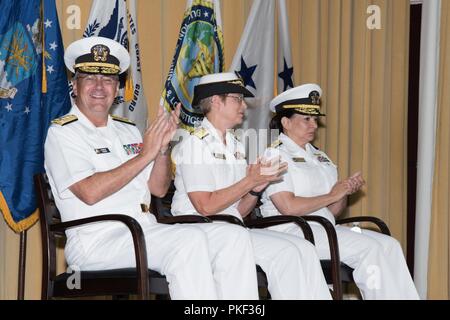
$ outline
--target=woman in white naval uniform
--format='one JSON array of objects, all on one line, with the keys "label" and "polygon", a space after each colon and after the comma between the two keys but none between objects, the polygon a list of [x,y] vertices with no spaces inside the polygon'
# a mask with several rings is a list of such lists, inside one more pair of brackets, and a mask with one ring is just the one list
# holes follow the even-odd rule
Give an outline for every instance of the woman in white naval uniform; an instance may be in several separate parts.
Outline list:
[{"label": "woman in white naval uniform", "polygon": [[[63,221],[114,213],[128,215],[136,219],[143,229],[147,250],[148,266],[167,277],[171,299],[258,299],[254,261],[249,255],[251,248],[250,240],[246,232],[231,230],[215,244],[223,254],[211,253],[205,232],[194,225],[168,225],[157,223],[155,217],[145,209],[150,202],[151,192],[161,197],[166,193],[170,182],[170,159],[167,147],[176,130],[180,108],[167,117],[161,109],[157,117],[144,134],[144,139],[135,125],[126,119],[110,116],[109,111],[119,90],[118,74],[126,70],[130,60],[128,51],[117,42],[103,37],[88,37],[72,43],[65,52],[65,63],[69,70],[75,73],[72,84],[77,101],[68,115],[57,120],[50,127],[45,144],[45,166],[55,200]],[[136,265],[131,234],[123,224],[116,222],[102,222],[69,229],[65,251],[67,262],[75,270],[96,270],[132,267]],[[146,204],[142,210],[140,204]]]},{"label": "woman in white naval uniform", "polygon": [[[280,130],[279,140],[266,151],[268,156],[279,156],[288,163],[288,170],[282,181],[269,185],[262,197],[261,213],[264,217],[279,215],[317,215],[325,218],[335,225],[335,218],[346,206],[346,196],[359,190],[365,184],[360,173],[339,182],[336,167],[325,153],[315,148],[310,142],[314,139],[317,128],[318,117],[323,115],[320,111],[321,88],[315,84],[307,84],[286,91],[273,99],[270,104],[271,111],[276,113],[271,122],[271,128]],[[336,230],[341,260],[354,269],[353,276],[364,299],[418,299],[418,295],[406,265],[402,250],[398,242],[393,238],[377,232],[366,230],[356,232],[345,226],[336,225]],[[329,259],[330,255],[326,234],[323,228],[315,223],[310,223],[319,255],[322,259]],[[274,226],[270,229],[302,237],[302,231],[292,224]]]},{"label": "woman in white naval uniform", "polygon": [[[229,130],[242,122],[246,106],[242,96],[253,96],[243,85],[242,81],[233,73],[222,73],[203,76],[194,91],[193,105],[200,103],[205,117],[201,125],[184,141],[175,147],[171,157],[176,166],[175,181],[176,191],[172,201],[172,211],[173,215],[194,214],[208,215],[225,214],[232,215],[241,220],[254,208],[258,197],[257,192],[266,187],[269,182],[279,179],[279,175],[285,168],[262,168],[269,171],[267,175],[261,174],[262,163],[247,166],[244,147]],[[305,240],[275,231],[250,229],[249,232],[253,246],[253,253],[255,261],[266,273],[268,281],[268,289],[273,299],[330,299],[331,295],[325,281],[314,246]],[[223,224],[222,221],[212,224]]]}]

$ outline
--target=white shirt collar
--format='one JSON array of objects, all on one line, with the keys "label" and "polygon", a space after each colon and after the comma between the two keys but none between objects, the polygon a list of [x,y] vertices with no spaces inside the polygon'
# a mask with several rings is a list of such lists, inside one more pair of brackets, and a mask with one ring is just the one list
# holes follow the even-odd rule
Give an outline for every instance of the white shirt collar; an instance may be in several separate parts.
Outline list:
[{"label": "white shirt collar", "polygon": [[279,139],[282,143],[282,147],[283,145],[289,153],[295,155],[313,155],[315,150],[317,150],[309,143],[307,143],[304,148],[301,147],[285,134],[281,133],[279,137]]},{"label": "white shirt collar", "polygon": [[[73,104],[71,110],[70,109],[70,114],[73,114],[77,116],[79,121],[86,125],[90,128],[93,129],[97,129],[97,127],[84,115],[76,105],[77,104]],[[108,115],[107,127],[109,127],[113,126],[113,122],[111,117],[112,116]]]},{"label": "white shirt collar", "polygon": [[[218,131],[210,121],[205,117],[204,116],[203,122],[202,120],[201,126],[205,128],[214,138],[221,142],[222,142],[221,136],[220,135]],[[227,130],[226,133],[225,137],[227,145],[231,142],[232,142],[234,141],[234,137],[230,130]]]}]

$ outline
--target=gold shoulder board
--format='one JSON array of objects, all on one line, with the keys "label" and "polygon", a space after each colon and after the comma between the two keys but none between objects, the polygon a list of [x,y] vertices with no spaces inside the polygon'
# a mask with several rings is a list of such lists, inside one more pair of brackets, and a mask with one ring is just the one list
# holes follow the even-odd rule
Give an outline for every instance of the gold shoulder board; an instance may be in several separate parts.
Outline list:
[{"label": "gold shoulder board", "polygon": [[196,129],[191,133],[191,134],[195,136],[200,139],[203,139],[210,134],[208,132],[205,128],[201,127]]},{"label": "gold shoulder board", "polygon": [[274,141],[271,145],[272,148],[276,148],[281,145],[282,145],[282,142],[279,140],[275,140],[277,141]]},{"label": "gold shoulder board", "polygon": [[69,114],[59,118],[52,120],[52,123],[62,126],[63,126],[70,123],[77,121],[78,119],[76,115]]},{"label": "gold shoulder board", "polygon": [[126,118],[114,115],[111,116],[113,120],[128,124],[135,126],[136,126],[136,124],[130,120]]}]

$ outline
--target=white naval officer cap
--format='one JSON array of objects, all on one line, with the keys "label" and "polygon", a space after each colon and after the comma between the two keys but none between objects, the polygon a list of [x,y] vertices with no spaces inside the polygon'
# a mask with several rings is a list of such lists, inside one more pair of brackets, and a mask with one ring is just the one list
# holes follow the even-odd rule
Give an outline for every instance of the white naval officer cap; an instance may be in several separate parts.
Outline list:
[{"label": "white naval officer cap", "polygon": [[209,74],[201,77],[199,83],[195,86],[194,91],[194,95],[192,103],[193,107],[194,106],[198,105],[201,100],[215,95],[234,93],[242,94],[246,97],[255,97],[248,89],[246,89],[243,81],[236,73],[232,72],[225,72],[221,73]]},{"label": "white naval officer cap", "polygon": [[127,50],[119,43],[111,39],[103,37],[87,37],[76,41],[70,44],[65,51],[64,59],[66,67],[73,73],[77,71],[85,73],[111,75],[117,75],[122,73],[127,70],[130,64],[130,56]]},{"label": "white naval officer cap", "polygon": [[269,106],[271,111],[277,113],[282,112],[286,110],[292,110],[300,114],[306,115],[325,116],[320,111],[321,98],[322,94],[322,90],[319,85],[315,84],[305,84],[290,89],[282,93],[277,96],[271,101]]}]

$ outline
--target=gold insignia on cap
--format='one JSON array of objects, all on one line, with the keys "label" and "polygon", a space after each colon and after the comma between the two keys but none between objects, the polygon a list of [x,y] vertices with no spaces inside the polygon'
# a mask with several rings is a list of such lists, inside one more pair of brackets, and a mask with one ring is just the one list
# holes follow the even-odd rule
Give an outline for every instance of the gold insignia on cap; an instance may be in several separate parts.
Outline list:
[{"label": "gold insignia on cap", "polygon": [[309,95],[309,96],[311,99],[313,105],[320,105],[320,95],[318,91],[312,91]]},{"label": "gold insignia on cap", "polygon": [[116,65],[112,64],[89,62],[85,62],[83,63],[79,63],[75,65],[74,64],[74,69],[77,69],[82,72],[87,73],[91,73],[112,74],[118,74],[120,71],[120,67]]},{"label": "gold insignia on cap", "polygon": [[111,116],[113,120],[128,124],[133,125],[135,126],[136,124],[130,120],[126,118],[115,115],[113,115]]},{"label": "gold insignia on cap", "polygon": [[279,140],[275,140],[277,141],[274,141],[271,145],[272,148],[276,148],[281,145],[282,145],[282,142]]},{"label": "gold insignia on cap", "polygon": [[106,62],[109,54],[109,48],[105,45],[101,44],[97,44],[91,48],[91,53],[92,53],[94,57],[94,61],[98,62],[99,61]]},{"label": "gold insignia on cap", "polygon": [[243,83],[244,82],[240,79],[236,80],[228,81],[228,83],[235,84],[242,86],[244,86]]},{"label": "gold insignia on cap", "polygon": [[295,105],[283,105],[282,108],[285,109],[296,109],[297,111],[314,114],[316,113],[320,113],[320,109],[319,106],[315,105],[297,104],[293,104]]},{"label": "gold insignia on cap", "polygon": [[52,123],[62,126],[63,126],[70,123],[74,122],[78,120],[77,116],[72,114],[71,114],[52,120]]},{"label": "gold insignia on cap", "polygon": [[204,139],[205,137],[209,135],[209,133],[205,128],[201,127],[200,127],[196,129],[191,133],[191,134],[195,136],[200,139]]}]

